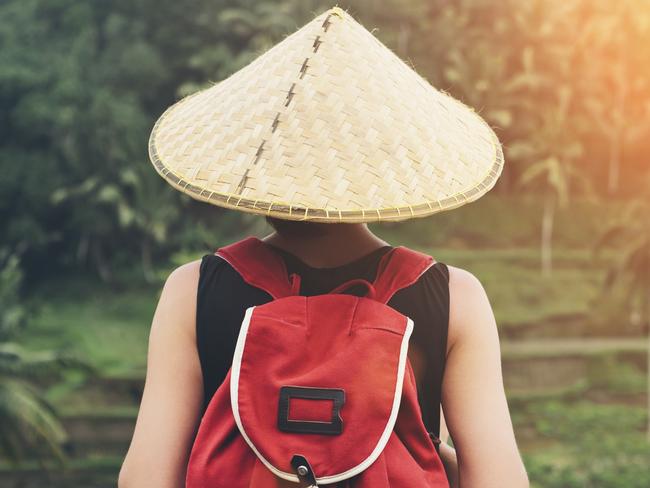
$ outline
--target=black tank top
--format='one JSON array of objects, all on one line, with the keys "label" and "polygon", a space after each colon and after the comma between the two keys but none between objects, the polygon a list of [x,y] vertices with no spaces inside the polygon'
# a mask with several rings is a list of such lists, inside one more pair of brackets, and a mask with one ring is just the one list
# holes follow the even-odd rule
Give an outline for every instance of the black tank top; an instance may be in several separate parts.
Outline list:
[{"label": "black tank top", "polygon": [[[197,347],[202,370],[204,390],[204,412],[215,392],[225,378],[230,368],[241,324],[246,308],[270,302],[272,297],[264,291],[247,284],[229,264],[218,256],[211,254],[202,258],[198,288],[196,327]],[[412,319],[415,326],[410,341],[411,347],[415,346],[424,358],[424,367],[417,386],[419,402],[425,427],[436,436],[440,435],[440,405],[442,380],[445,366],[449,310],[448,268],[444,263],[436,262],[412,285],[397,292],[387,304]],[[301,295],[309,296],[326,293],[345,282],[358,277],[374,282],[380,258],[393,247],[384,246],[350,263],[341,266],[328,268],[312,268],[293,255],[278,248],[272,247],[284,260],[289,274],[296,273],[301,276]],[[364,292],[364,288],[352,287],[346,292],[359,295]]]}]

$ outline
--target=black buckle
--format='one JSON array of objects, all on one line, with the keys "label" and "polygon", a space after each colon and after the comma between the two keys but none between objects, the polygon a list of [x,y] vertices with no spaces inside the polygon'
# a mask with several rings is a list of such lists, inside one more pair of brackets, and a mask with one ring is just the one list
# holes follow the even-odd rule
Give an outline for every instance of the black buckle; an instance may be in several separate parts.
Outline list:
[{"label": "black buckle", "polygon": [[299,479],[299,482],[305,485],[309,488],[318,487],[315,475],[311,466],[307,459],[301,455],[294,455],[291,460],[291,464]]},{"label": "black buckle", "polygon": [[441,439],[436,435],[432,432],[428,432],[428,434],[431,439],[438,454],[440,454],[440,449]]},{"label": "black buckle", "polygon": [[[345,392],[341,389],[286,386],[282,386],[280,392],[278,414],[278,427],[281,431],[295,433],[309,433],[314,434],[337,435],[342,434],[343,423],[340,415],[340,411],[345,401]],[[331,417],[331,422],[316,421],[294,420],[289,420],[289,406],[291,398],[298,398],[310,400],[333,400],[333,405]]]}]

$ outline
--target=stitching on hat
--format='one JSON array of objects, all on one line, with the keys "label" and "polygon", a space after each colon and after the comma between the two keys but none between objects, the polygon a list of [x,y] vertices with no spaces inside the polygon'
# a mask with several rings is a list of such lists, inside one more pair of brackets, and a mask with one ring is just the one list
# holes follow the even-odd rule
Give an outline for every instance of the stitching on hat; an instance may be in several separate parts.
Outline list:
[{"label": "stitching on hat", "polygon": [[295,94],[294,89],[296,85],[295,81],[291,86],[288,93],[286,98],[285,105],[283,106],[287,107]]},{"label": "stitching on hat", "polygon": [[[250,167],[245,170],[238,184],[235,191],[239,198],[237,207],[243,198],[241,194],[244,189],[249,178]],[[284,107],[288,107],[296,93],[295,88],[297,83],[293,82],[286,96]],[[332,23],[329,19],[334,15],[343,18],[340,12],[334,11],[326,17],[321,27],[326,32]],[[309,67],[308,63],[310,58],[306,56],[299,70],[298,78],[302,80]],[[259,161],[263,152],[266,139],[263,139],[256,152],[252,166],[256,165]],[[275,132],[280,122],[281,111],[278,111],[275,116],[271,125],[271,133]],[[321,36],[317,35],[313,44],[313,49],[315,53],[322,43]],[[290,205],[289,210],[289,215],[293,214]],[[339,220],[343,219],[342,218],[339,211]]]},{"label": "stitching on hat", "polygon": [[300,72],[300,79],[302,79],[307,70],[308,66],[309,57],[306,57],[301,67]]},{"label": "stitching on hat", "polygon": [[272,124],[272,134],[276,130],[279,123],[279,117],[280,113],[278,112],[276,115]]},{"label": "stitching on hat", "polygon": [[318,50],[318,49],[322,43],[321,39],[320,41],[320,36],[316,36],[316,37],[313,44],[313,51],[315,54]]},{"label": "stitching on hat", "polygon": [[[237,187],[236,192],[238,194],[240,194],[248,180],[248,175],[250,168],[247,168],[244,173]],[[264,147],[266,140],[262,140],[256,152],[255,158],[252,165],[256,165],[261,157]],[[241,194],[240,197],[236,205],[238,206],[242,198]]]},{"label": "stitching on hat", "polygon": [[242,191],[244,186],[248,179],[249,168],[247,168],[244,173],[237,187],[236,192],[239,193]]},{"label": "stitching on hat", "polygon": [[253,162],[254,166],[258,162],[260,158],[263,151],[266,140],[262,140],[260,145],[257,150],[255,159]]},{"label": "stitching on hat", "polygon": [[[449,210],[477,199],[493,187],[503,169],[504,160],[503,149],[494,131],[479,115],[478,120],[487,128],[488,134],[487,138],[493,149],[492,163],[475,186],[445,197],[433,200],[428,199],[421,203],[413,206],[409,205],[400,207],[395,206],[370,209],[360,209],[340,211],[337,220],[350,222],[365,221],[368,214],[376,213],[377,217],[373,220],[377,222],[394,220],[404,212],[416,217],[422,217],[444,210]],[[283,208],[289,205],[281,202],[266,202],[257,200],[250,206],[251,200],[239,195],[211,190],[207,196],[202,192],[202,188],[191,183],[176,173],[174,169],[166,165],[156,147],[157,137],[164,122],[184,103],[205,91],[200,90],[169,107],[157,120],[151,132],[148,147],[150,159],[155,169],[174,187],[200,200],[231,208],[235,208],[240,205],[256,210],[254,213],[287,217]],[[324,217],[323,222],[335,218],[327,208],[305,208],[305,218],[311,214],[313,219],[317,221]],[[453,102],[478,115],[476,111],[450,96],[443,90],[437,89]],[[315,53],[322,42],[321,37],[317,35],[314,40],[313,47]],[[280,121],[278,112],[274,121],[276,128]],[[440,109],[449,111],[445,105],[439,105]],[[233,199],[238,199],[238,205],[231,203]],[[426,83],[423,77],[419,79],[422,84]],[[360,215],[363,220],[359,220]]]},{"label": "stitching on hat", "polygon": [[331,19],[332,14],[330,13],[325,19],[322,25],[323,30],[326,32],[331,24],[331,22],[329,22],[330,17]]}]

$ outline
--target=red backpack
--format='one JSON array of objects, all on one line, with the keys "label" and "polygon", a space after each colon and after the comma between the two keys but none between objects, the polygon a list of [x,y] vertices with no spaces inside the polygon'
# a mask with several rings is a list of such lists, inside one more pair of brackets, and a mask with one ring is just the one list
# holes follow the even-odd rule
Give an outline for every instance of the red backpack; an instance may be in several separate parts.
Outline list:
[{"label": "red backpack", "polygon": [[[401,247],[396,247],[382,257],[374,284],[363,280],[352,280],[327,294],[308,297],[299,295],[300,276],[288,275],[283,261],[267,244],[255,238],[249,238],[216,251],[250,284],[265,291],[273,298],[271,302],[247,309],[242,323],[231,369],[211,400],[201,421],[188,463],[186,488],[272,488],[322,485],[361,488],[437,488],[449,486],[440,457],[422,421],[414,375],[406,353],[414,322],[386,304],[397,291],[414,283],[433,263],[432,257]],[[364,284],[369,291],[364,297],[340,293],[354,284]]]}]

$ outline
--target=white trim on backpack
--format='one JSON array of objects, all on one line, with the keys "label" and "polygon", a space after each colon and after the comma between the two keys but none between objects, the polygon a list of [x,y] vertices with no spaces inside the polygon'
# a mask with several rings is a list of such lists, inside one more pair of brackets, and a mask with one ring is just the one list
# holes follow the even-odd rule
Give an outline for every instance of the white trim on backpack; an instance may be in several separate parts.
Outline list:
[{"label": "white trim on backpack", "polygon": [[[344,472],[333,475],[316,478],[317,483],[327,484],[342,481],[352,477],[366,470],[379,456],[387,444],[397,419],[402,395],[409,340],[413,330],[413,321],[407,316],[407,323],[401,345],[396,382],[395,393],[391,412],[385,428],[377,444],[369,456],[356,466]],[[230,383],[231,405],[234,418],[241,435],[259,459],[273,474],[285,480],[299,482],[299,478],[294,474],[282,471],[277,468],[272,464],[260,453],[246,433],[240,417],[238,405],[239,384],[240,370],[247,334],[254,307],[247,308],[241,327],[236,346],[232,365]]]}]

